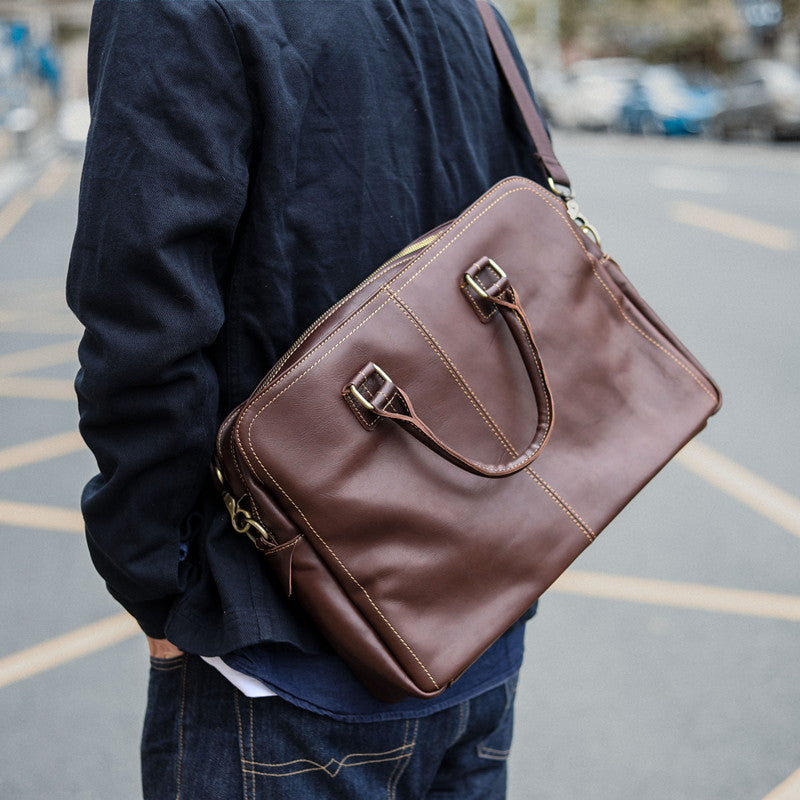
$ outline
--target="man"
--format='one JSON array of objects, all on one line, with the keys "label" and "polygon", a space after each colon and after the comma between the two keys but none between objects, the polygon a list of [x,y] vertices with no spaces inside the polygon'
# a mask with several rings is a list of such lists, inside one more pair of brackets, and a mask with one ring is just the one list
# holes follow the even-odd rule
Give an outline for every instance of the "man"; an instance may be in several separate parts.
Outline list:
[{"label": "man", "polygon": [[309,323],[409,241],[458,213],[494,183],[513,173],[542,181],[535,150],[495,64],[474,0],[144,0],[95,2],[88,62],[92,116],[68,286],[69,303],[85,326],[77,381],[82,433],[97,458],[99,473],[85,488],[83,506],[90,552],[112,595],[137,619],[150,643],[152,673],[141,755],[145,797],[418,798],[503,798],[511,730],[514,686],[522,655],[523,622],[514,626],[453,686],[435,699],[386,704],[372,698],[267,575],[247,539],[233,533],[208,473],[217,427]]}]

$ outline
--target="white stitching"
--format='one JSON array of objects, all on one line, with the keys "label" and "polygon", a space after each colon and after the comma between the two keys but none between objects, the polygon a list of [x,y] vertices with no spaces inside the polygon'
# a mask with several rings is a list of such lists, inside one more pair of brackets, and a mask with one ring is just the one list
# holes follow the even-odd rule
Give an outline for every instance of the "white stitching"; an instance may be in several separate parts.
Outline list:
[{"label": "white stitching", "polygon": [[[287,777],[306,772],[317,771],[323,771],[332,777],[336,777],[343,768],[368,764],[383,763],[403,759],[409,756],[408,750],[413,750],[414,743],[405,744],[387,751],[372,753],[350,753],[341,759],[331,758],[324,764],[308,759],[301,758],[286,762],[276,763],[269,763],[253,761],[246,762],[251,768],[244,770],[255,775],[274,777]],[[284,767],[290,767],[294,765],[309,765],[287,772],[265,772],[262,768],[273,769]]]},{"label": "white stitching", "polygon": [[[359,313],[363,311],[385,291],[388,295],[393,291],[399,292],[426,269],[460,238],[483,216],[490,211],[505,197],[517,191],[530,191],[542,199],[562,219],[588,259],[596,276],[603,286],[609,291],[597,273],[593,260],[586,247],[562,209],[555,205],[549,192],[534,184],[518,186],[492,199],[501,188],[518,179],[512,178],[498,184],[493,193],[489,193],[482,198],[488,205],[469,222],[451,239],[441,246],[433,256],[413,274],[397,290],[392,290],[391,286],[409,271],[428,251],[423,249],[419,259],[415,259],[395,276],[370,299],[354,312],[352,319]],[[376,308],[344,337],[286,385],[255,414],[248,427],[248,443],[250,451],[263,471],[276,485],[302,516],[312,531],[350,578],[361,590],[384,621],[411,653],[436,685],[431,676],[407,644],[394,629],[366,591],[350,573],[332,549],[310,524],[300,508],[274,480],[266,469],[253,448],[252,439],[252,430],[253,426],[262,413],[284,393],[355,333],[384,307],[391,300],[387,299]],[[279,382],[287,380],[295,371],[333,336],[335,330],[272,384],[267,386],[246,404],[239,419],[270,390],[276,388]],[[245,459],[252,470],[253,467],[242,444],[241,435],[241,422],[237,421],[234,427],[234,436]],[[469,214],[474,214],[479,206],[472,206],[453,222],[452,227],[456,227]],[[555,498],[553,490],[533,471],[529,470],[536,480]],[[665,353],[679,363],[677,359],[662,347],[658,345]],[[684,369],[691,373],[684,365]]]},{"label": "white stitching", "polygon": [[[538,196],[560,216],[588,258],[589,254],[584,244],[576,233],[569,218],[549,199],[552,195],[547,191],[531,183],[530,185],[518,186],[491,200],[492,193],[487,193],[482,199],[486,202],[490,202],[489,206],[482,211],[449,241],[425,264],[421,267],[401,286],[393,291],[399,292],[437,259],[475,224],[482,216],[490,211],[504,198],[518,191],[530,191]],[[264,387],[260,393],[251,399],[244,410],[248,408],[281,381],[285,380],[332,337],[336,331],[332,331],[329,335],[273,383]],[[367,309],[371,303],[376,301],[382,291],[399,279],[429,252],[426,248],[372,297],[353,313],[353,316]],[[310,366],[306,372],[311,369],[334,350],[386,304],[386,300],[340,342],[335,345],[316,362]],[[477,210],[478,205],[471,207],[453,222],[450,227],[456,227],[469,213]],[[508,183],[519,180],[518,178],[510,178],[493,188],[498,191]],[[432,246],[435,247],[441,243],[441,238]],[[271,402],[281,395],[277,394]]]},{"label": "white stitching", "polygon": [[[392,290],[387,290],[389,294],[399,308],[411,321],[423,336],[423,338],[431,338],[429,344],[435,352],[440,351],[448,361],[446,363],[440,355],[440,358],[451,373],[454,378],[453,371],[454,370],[462,382],[477,399],[477,395],[460,373],[456,366],[445,352],[443,348],[424,324],[403,301],[398,298]],[[542,382],[546,386],[545,380],[541,365],[530,337],[526,335],[527,339]],[[547,407],[546,418],[546,427],[550,428],[551,414],[551,409],[547,391],[545,391],[545,399]],[[481,465],[486,471],[499,472],[507,468],[501,465]],[[506,450],[517,458],[520,456],[514,451]],[[499,425],[492,418],[492,421],[499,431],[500,429]],[[520,316],[514,312],[518,320],[522,323]],[[452,364],[453,370],[447,364]],[[431,343],[436,345],[435,349]],[[485,409],[481,403],[481,408]],[[540,449],[541,445],[535,449]]]},{"label": "white stitching", "polygon": [[295,508],[305,522],[309,529],[328,551],[348,577],[363,594],[390,630],[405,647],[428,677],[436,690],[440,689],[439,685],[413,650],[383,614],[368,592],[351,573],[326,541],[320,535],[312,525],[302,510],[268,471],[255,454],[258,461],[267,477]]},{"label": "white stitching", "polygon": [[[396,298],[396,303],[400,304],[400,309],[415,326],[420,325],[430,338],[429,345],[452,375],[456,383],[481,417],[495,434],[509,454],[515,457],[519,455],[496,421],[483,405],[475,392],[446,354],[433,336],[423,323],[406,312],[401,300]],[[524,470],[540,487],[559,506],[566,515],[587,538],[591,544],[596,538],[597,534],[567,502],[534,471],[532,467],[528,465]]]},{"label": "white stitching", "polygon": [[[717,399],[713,393],[708,389],[697,375],[683,362],[654,339],[646,333],[630,319],[623,309],[621,304],[610,288],[603,280],[599,274],[594,259],[591,263],[594,275],[612,299],[623,317],[629,325],[648,341],[664,353],[690,375],[692,378],[709,397],[716,401]],[[601,265],[612,260],[607,255],[598,263]]]}]

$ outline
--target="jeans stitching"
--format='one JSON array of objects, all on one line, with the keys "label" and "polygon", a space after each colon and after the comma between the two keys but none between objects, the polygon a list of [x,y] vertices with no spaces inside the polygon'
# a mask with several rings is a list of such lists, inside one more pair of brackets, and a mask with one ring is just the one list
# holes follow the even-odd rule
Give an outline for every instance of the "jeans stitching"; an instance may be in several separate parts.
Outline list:
[{"label": "jeans stitching", "polygon": [[163,672],[177,670],[182,668],[184,664],[184,655],[174,657],[164,658],[149,657],[149,664],[152,670]]},{"label": "jeans stitching", "polygon": [[240,762],[243,780],[243,788],[244,800],[253,800],[250,796],[245,767],[246,762],[245,757],[241,711],[240,700],[239,702],[240,693],[234,690],[234,703],[237,725],[237,730],[239,742],[240,758]]},{"label": "jeans stitching", "polygon": [[[500,749],[489,747],[484,744],[485,740],[476,747],[477,757],[489,760],[506,761],[510,755],[510,749]],[[517,684],[516,678],[510,678],[503,683],[506,699],[504,709],[501,718],[501,722],[506,716],[513,703],[515,697]]]},{"label": "jeans stitching", "polygon": [[467,727],[469,716],[469,701],[465,701],[459,704],[459,717],[457,729],[453,741],[454,745],[464,734]]},{"label": "jeans stitching", "polygon": [[[387,800],[395,800],[397,785],[413,755],[420,720],[415,718],[413,732],[411,736],[412,740],[409,745],[411,749],[406,758],[399,760],[392,772],[387,785]],[[407,719],[404,734],[404,747],[408,741],[409,726],[412,721]]]},{"label": "jeans stitching", "polygon": [[[250,749],[249,753],[250,759],[250,763],[252,763],[254,758],[254,703],[252,698],[248,698],[249,719],[250,727]],[[256,787],[255,776],[254,772],[251,776],[252,800],[256,800]]]},{"label": "jeans stitching", "polygon": [[181,796],[182,769],[183,765],[184,745],[184,722],[188,666],[186,657],[181,655],[181,665],[183,669],[181,696],[181,704],[178,724],[179,726],[179,747],[178,751],[176,800],[180,800]]},{"label": "jeans stitching", "polygon": [[[381,763],[407,758],[409,753],[413,751],[413,744],[405,744],[387,751],[372,753],[351,753],[340,759],[331,758],[327,763],[323,764],[307,759],[296,759],[291,761],[279,763],[268,763],[252,761],[246,762],[250,767],[245,767],[245,771],[253,776],[258,775],[268,777],[287,777],[307,772],[322,770],[332,777],[336,777],[342,769],[347,767]],[[259,768],[291,767],[298,764],[298,768],[288,772],[269,772]]]},{"label": "jeans stitching", "polygon": [[510,749],[502,750],[488,747],[482,744],[478,746],[477,753],[478,757],[490,760],[495,760],[502,761],[507,760],[510,754]]}]

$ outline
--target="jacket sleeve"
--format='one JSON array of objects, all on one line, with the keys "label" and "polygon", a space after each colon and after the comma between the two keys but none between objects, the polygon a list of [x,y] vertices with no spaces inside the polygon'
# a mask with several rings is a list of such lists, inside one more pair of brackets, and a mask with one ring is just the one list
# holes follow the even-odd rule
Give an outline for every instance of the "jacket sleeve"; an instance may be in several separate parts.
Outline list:
[{"label": "jacket sleeve", "polygon": [[96,458],[99,472],[84,489],[82,504],[90,553],[109,590],[150,636],[163,637],[167,613],[182,588],[181,549],[191,513],[208,473],[218,415],[218,376],[207,354],[224,322],[223,284],[248,186],[248,151],[252,138],[252,115],[236,40],[222,10],[215,2],[122,2],[97,0],[93,13],[88,68],[92,118],[82,178],[78,224],[69,266],[67,292],[69,305],[86,328],[79,348],[80,368],[76,381],[82,435]]}]

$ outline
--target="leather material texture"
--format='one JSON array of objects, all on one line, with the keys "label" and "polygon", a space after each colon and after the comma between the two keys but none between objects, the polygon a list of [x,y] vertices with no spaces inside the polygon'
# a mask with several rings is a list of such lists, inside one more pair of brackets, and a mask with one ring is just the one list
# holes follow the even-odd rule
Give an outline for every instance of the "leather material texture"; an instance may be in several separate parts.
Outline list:
[{"label": "leather material texture", "polygon": [[[720,405],[720,393],[704,369],[637,293],[620,269],[570,217],[561,198],[527,179],[511,177],[489,190],[460,216],[385,265],[316,323],[220,428],[216,459],[233,495],[271,535],[258,544],[285,591],[295,597],[368,687],[383,700],[434,696],[450,684],[534,602],[672,456],[703,427]],[[511,474],[477,475],[409,428],[410,407],[439,443],[474,465],[515,465]],[[465,274],[487,258],[502,269],[506,282],[485,275],[486,299],[465,288]],[[353,395],[353,385],[374,408],[370,410]],[[520,459],[536,443],[535,461]]]}]

